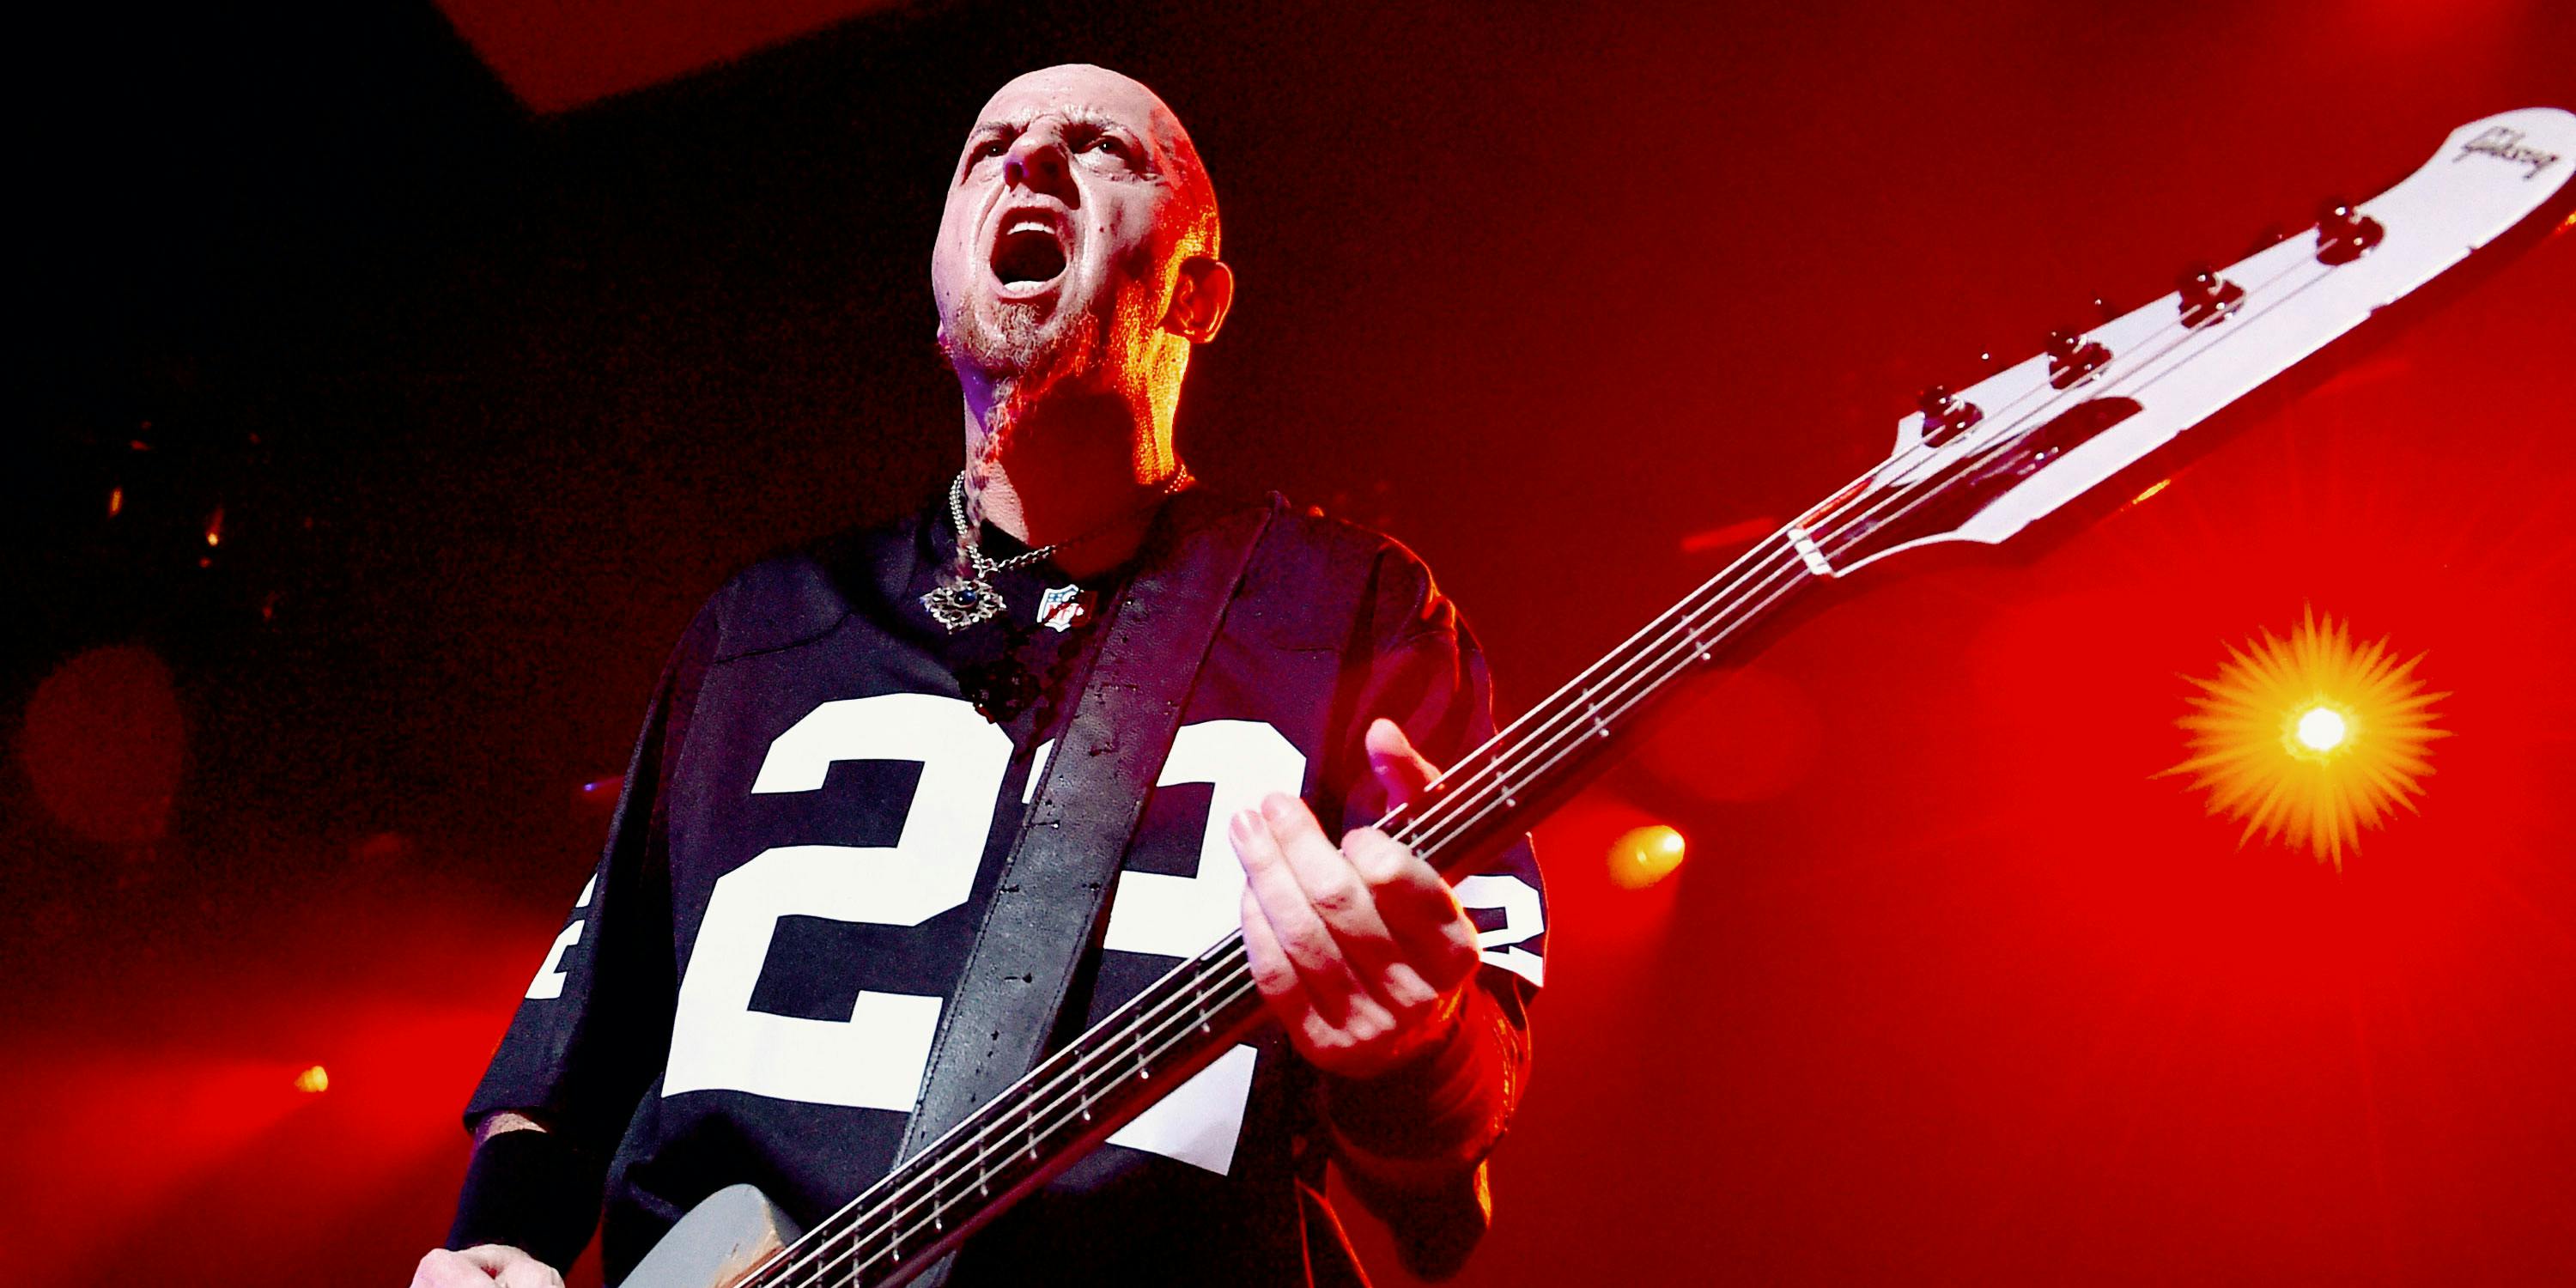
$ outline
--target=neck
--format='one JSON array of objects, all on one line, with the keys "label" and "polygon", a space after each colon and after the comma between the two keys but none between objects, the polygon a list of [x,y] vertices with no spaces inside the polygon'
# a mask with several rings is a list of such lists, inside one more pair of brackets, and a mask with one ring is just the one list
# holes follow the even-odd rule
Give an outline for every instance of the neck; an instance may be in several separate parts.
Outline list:
[{"label": "neck", "polygon": [[1155,501],[1181,468],[1168,428],[1150,409],[1115,395],[1061,390],[1029,405],[979,417],[970,405],[965,420],[969,486],[978,497],[983,518],[1031,547],[1062,543],[1051,562],[1077,579],[1113,567],[1132,556],[1150,526]]}]

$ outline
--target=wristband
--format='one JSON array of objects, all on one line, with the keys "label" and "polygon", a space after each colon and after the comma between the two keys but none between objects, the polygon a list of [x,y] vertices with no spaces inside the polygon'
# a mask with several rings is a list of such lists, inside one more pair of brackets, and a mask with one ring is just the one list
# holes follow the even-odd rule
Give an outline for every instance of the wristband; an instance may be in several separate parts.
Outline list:
[{"label": "wristband", "polygon": [[581,1150],[557,1134],[542,1130],[519,1129],[497,1132],[475,1149],[461,1190],[457,1213],[445,1244],[452,1251],[489,1243],[517,1248],[564,1273],[588,1243],[599,1218],[604,1170],[590,1161]]}]

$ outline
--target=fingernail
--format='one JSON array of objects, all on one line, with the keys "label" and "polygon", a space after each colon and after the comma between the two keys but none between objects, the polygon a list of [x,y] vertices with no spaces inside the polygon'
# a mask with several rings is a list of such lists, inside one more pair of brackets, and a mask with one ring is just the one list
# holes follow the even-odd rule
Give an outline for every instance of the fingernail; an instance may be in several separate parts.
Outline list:
[{"label": "fingernail", "polygon": [[1253,834],[1253,811],[1248,809],[1239,811],[1231,816],[1229,824],[1231,834],[1239,838],[1247,838]]}]

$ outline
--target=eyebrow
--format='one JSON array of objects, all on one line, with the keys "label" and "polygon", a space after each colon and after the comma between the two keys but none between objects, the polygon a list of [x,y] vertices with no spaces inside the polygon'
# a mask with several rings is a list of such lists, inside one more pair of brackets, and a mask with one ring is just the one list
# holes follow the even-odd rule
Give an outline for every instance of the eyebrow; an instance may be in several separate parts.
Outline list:
[{"label": "eyebrow", "polygon": [[[1146,138],[1145,132],[1097,109],[1085,107],[1066,110],[1060,113],[1068,123],[1104,130],[1116,130]],[[981,121],[969,131],[970,138],[989,133],[1025,131],[1033,117],[1018,118],[994,118]],[[1054,108],[1040,115],[1056,113]]]}]

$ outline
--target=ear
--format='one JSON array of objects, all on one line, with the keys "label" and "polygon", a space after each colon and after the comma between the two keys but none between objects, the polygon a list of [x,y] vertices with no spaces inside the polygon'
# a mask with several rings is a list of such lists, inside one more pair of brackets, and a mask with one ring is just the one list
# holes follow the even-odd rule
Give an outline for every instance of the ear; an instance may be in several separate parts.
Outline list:
[{"label": "ear", "polygon": [[1234,291],[1234,279],[1230,267],[1213,257],[1193,256],[1181,262],[1172,301],[1164,323],[1164,328],[1194,343],[1206,343],[1215,337],[1229,311]]}]

